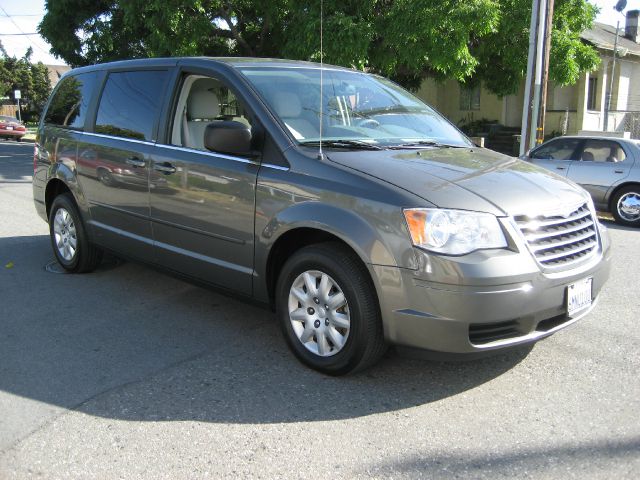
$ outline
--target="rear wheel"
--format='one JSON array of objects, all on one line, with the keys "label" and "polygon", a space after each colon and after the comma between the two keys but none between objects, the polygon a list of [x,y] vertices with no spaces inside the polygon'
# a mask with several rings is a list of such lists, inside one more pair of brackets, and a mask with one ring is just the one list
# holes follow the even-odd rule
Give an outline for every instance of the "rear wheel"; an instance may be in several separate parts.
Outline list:
[{"label": "rear wheel", "polygon": [[276,304],[277,315],[287,343],[298,359],[310,367],[327,374],[340,375],[364,369],[374,364],[386,350],[377,297],[368,272],[356,256],[346,247],[338,243],[324,243],[303,248],[294,254],[285,264],[278,278]]},{"label": "rear wheel", "polygon": [[50,235],[52,247],[57,260],[64,269],[70,272],[77,273],[89,272],[95,269],[102,259],[102,251],[90,243],[87,236],[74,200],[70,193],[65,193],[56,197],[52,204],[49,217]]},{"label": "rear wheel", "polygon": [[636,227],[640,227],[640,186],[632,185],[621,189],[617,192],[612,199],[611,206],[612,213],[617,223],[624,225]]}]

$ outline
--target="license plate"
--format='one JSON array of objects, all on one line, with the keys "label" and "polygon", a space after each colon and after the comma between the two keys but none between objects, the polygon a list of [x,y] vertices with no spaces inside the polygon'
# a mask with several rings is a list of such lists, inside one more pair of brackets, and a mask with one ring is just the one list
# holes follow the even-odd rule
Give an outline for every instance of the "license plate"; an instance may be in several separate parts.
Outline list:
[{"label": "license plate", "polygon": [[580,311],[590,306],[592,302],[592,278],[588,278],[586,279],[567,286],[567,314],[571,316]]},{"label": "license plate", "polygon": [[6,130],[13,130],[14,127],[12,126],[8,126],[7,125]]}]

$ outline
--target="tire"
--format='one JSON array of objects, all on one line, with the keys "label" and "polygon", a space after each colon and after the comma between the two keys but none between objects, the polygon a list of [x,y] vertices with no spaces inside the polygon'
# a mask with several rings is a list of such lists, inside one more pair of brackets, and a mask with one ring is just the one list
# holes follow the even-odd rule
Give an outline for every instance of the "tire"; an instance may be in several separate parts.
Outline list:
[{"label": "tire", "polygon": [[54,200],[50,210],[49,221],[50,237],[53,250],[58,262],[66,271],[74,273],[84,273],[93,271],[98,265],[102,258],[102,251],[90,243],[73,197],[69,192],[58,196]]},{"label": "tire", "polygon": [[640,227],[640,186],[636,185],[631,185],[620,189],[615,193],[611,201],[611,212],[616,222],[622,225],[636,227]]},{"label": "tire", "polygon": [[[378,299],[368,271],[351,250],[339,243],[329,242],[301,248],[285,263],[278,278],[276,289],[276,314],[285,338],[291,350],[302,363],[323,373],[337,376],[362,370],[376,363],[386,351]],[[345,301],[341,301],[340,292]]]},{"label": "tire", "polygon": [[97,174],[98,180],[106,186],[114,186],[115,182],[113,177],[109,171],[101,168],[98,172]]},{"label": "tire", "polygon": [[16,140],[17,142],[21,142],[22,141],[22,137],[17,137]]}]

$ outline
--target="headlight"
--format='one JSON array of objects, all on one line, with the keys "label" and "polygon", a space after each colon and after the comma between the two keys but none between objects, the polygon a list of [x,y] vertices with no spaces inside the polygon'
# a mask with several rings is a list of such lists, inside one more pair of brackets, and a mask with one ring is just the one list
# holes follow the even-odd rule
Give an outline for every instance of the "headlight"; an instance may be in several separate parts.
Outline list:
[{"label": "headlight", "polygon": [[462,255],[479,249],[500,248],[505,248],[507,244],[505,237],[496,217],[491,214],[458,210],[451,210],[432,208],[404,209],[405,218],[414,245],[435,252],[452,255]]}]

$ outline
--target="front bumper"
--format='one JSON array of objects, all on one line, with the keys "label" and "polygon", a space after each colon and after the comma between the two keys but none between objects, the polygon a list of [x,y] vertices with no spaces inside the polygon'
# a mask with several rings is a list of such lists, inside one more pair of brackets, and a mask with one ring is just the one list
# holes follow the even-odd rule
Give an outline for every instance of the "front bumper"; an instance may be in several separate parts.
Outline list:
[{"label": "front bumper", "polygon": [[[609,276],[611,251],[607,233],[601,236],[601,250],[587,262],[574,269],[545,274],[528,252],[500,251],[477,252],[461,257],[441,257],[418,250],[420,269],[414,270],[382,266],[372,266],[378,289],[385,334],[388,341],[393,344],[448,353],[470,353],[502,348],[536,341],[570,325],[589,312],[597,303],[599,292]],[[571,316],[567,316],[567,285],[592,277],[592,306]]]}]

